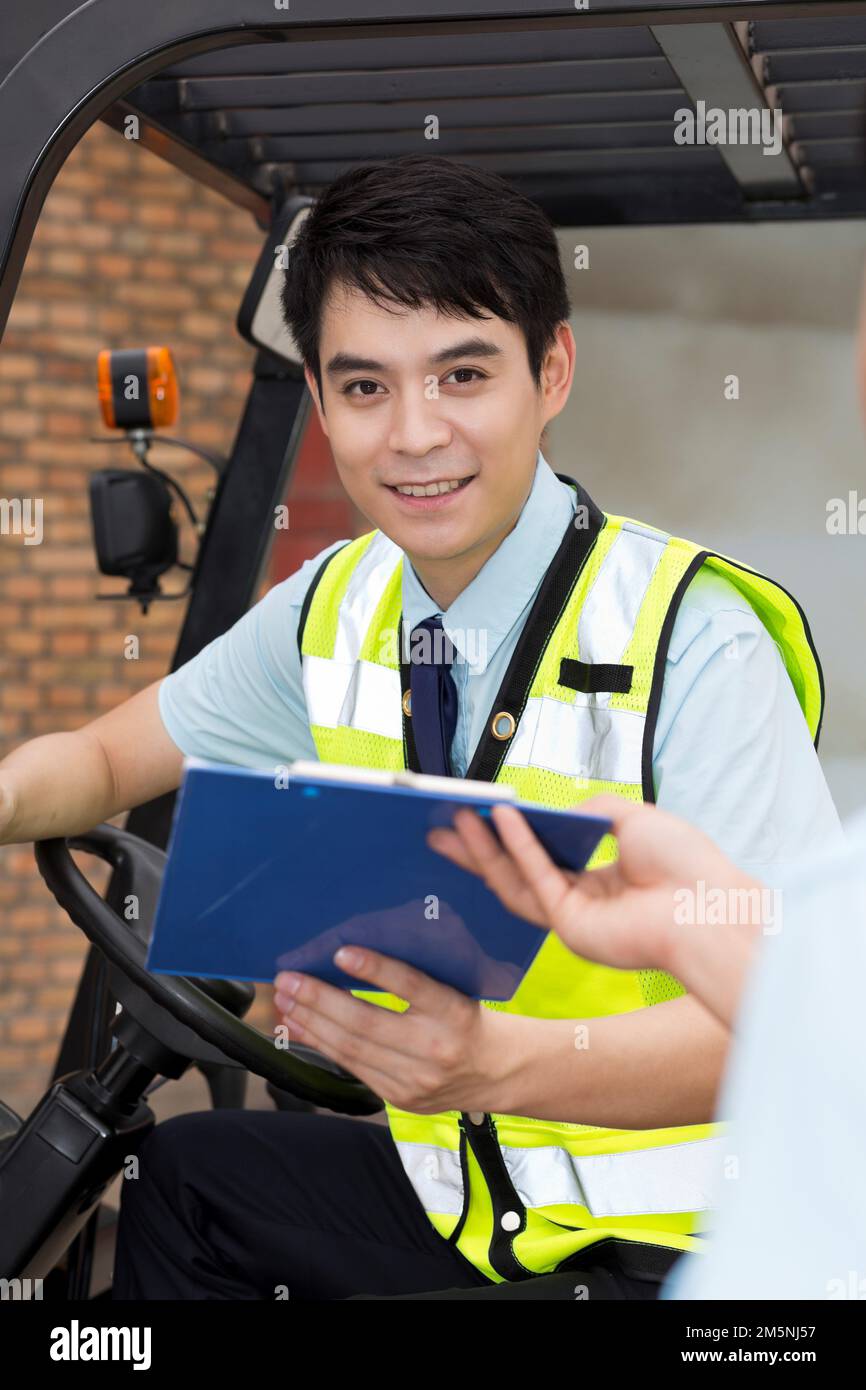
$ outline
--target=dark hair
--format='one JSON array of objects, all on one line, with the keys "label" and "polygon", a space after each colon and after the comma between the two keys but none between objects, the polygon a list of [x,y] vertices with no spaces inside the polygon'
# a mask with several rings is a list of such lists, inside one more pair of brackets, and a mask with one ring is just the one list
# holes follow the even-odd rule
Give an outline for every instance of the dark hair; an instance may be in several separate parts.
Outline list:
[{"label": "dark hair", "polygon": [[324,192],[305,219],[291,250],[281,295],[283,317],[316,381],[323,400],[319,348],[322,304],[333,281],[356,288],[387,309],[389,300],[415,310],[429,304],[441,311],[481,319],[483,309],[520,327],[525,338],[530,369],[536,387],[541,385],[541,367],[559,324],[570,316],[571,308],[553,226],[541,208],[498,176],[442,156],[414,155],[364,164],[340,176]]}]

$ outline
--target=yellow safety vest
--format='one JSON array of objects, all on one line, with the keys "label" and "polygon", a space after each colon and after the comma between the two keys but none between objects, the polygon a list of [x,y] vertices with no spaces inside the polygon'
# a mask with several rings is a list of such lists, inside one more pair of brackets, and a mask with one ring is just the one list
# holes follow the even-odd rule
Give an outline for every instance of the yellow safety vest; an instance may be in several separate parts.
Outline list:
[{"label": "yellow safety vest", "polygon": [[[745,565],[632,520],[602,513],[579,486],[576,513],[542,582],[466,776],[510,784],[523,799],[565,809],[603,790],[634,800],[653,800],[653,739],[671,630],[684,591],[703,565],[722,574],[749,600],[779,649],[816,743],[824,704],[821,672],[804,614],[785,589]],[[405,1170],[435,1229],[492,1281],[517,1280],[555,1270],[591,1244],[615,1238],[679,1250],[700,1248],[698,1231],[722,1152],[721,1126],[714,1123],[630,1131],[500,1114],[413,1114],[388,1105],[386,1116]],[[401,618],[402,551],[380,531],[351,541],[327,558],[310,587],[298,627],[304,687],[311,732],[321,761],[383,769],[418,768],[405,696],[410,683]],[[582,959],[549,934],[511,1000],[486,1006],[533,1017],[583,1020],[643,1008],[685,993],[679,982],[663,972],[617,970]],[[359,996],[398,1010],[407,1004],[391,995],[358,990]],[[606,836],[589,867],[615,859],[616,843]]]}]

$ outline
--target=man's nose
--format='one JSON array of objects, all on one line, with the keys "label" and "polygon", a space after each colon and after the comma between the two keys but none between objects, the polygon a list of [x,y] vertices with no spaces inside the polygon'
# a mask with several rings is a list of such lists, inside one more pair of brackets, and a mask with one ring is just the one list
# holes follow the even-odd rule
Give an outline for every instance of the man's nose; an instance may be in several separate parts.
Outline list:
[{"label": "man's nose", "polygon": [[442,404],[438,398],[429,398],[425,387],[415,387],[396,395],[392,413],[389,446],[394,452],[421,457],[434,448],[447,446],[451,438],[451,428],[443,417]]}]

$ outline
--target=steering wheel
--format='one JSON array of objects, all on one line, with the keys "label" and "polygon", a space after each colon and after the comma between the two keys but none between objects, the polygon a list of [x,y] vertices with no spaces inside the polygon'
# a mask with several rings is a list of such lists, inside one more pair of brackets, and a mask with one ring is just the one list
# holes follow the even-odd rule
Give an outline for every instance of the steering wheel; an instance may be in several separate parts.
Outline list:
[{"label": "steering wheel", "polygon": [[[165,853],[123,829],[103,823],[86,833],[37,841],[33,847],[39,872],[61,907],[107,959],[176,1020],[248,1070],[303,1099],[346,1114],[372,1114],[384,1108],[381,1100],[365,1084],[314,1050],[292,1042],[291,1050],[278,1049],[273,1041],[226,1008],[206,991],[207,983],[186,977],[151,973],[145,966],[147,943],[116,913],[82,874],[69,852],[75,848],[98,856],[116,869],[131,866],[145,876],[161,876]],[[213,981],[214,985],[225,987],[225,981]]]}]

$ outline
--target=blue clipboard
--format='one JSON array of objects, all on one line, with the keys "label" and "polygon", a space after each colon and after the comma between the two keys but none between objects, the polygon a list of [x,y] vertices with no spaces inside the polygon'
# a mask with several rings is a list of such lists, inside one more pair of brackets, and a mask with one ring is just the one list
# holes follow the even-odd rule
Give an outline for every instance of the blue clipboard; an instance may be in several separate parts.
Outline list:
[{"label": "blue clipboard", "polygon": [[514,801],[510,788],[414,774],[370,772],[312,763],[293,763],[282,775],[186,758],[146,966],[154,972],[270,982],[281,969],[296,969],[346,988],[370,988],[336,967],[332,957],[341,944],[365,945],[399,959],[474,998],[509,1000],[545,939],[547,933],[507,911],[482,881],[428,848],[425,836],[430,827],[451,825],[457,808],[468,805],[486,817],[496,802],[510,801],[519,806],[557,864],[582,870],[611,823],[603,819]]}]

